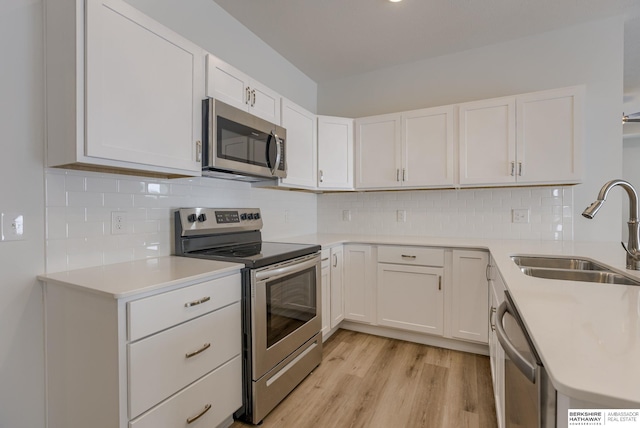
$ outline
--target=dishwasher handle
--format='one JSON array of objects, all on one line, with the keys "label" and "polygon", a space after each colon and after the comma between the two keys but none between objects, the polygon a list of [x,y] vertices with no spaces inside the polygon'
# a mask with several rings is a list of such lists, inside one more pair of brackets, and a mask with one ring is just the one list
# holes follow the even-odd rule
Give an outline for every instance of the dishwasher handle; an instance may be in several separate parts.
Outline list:
[{"label": "dishwasher handle", "polygon": [[500,305],[497,310],[496,316],[495,329],[496,335],[506,355],[510,358],[521,373],[532,383],[536,384],[536,375],[537,367],[533,365],[525,358],[522,355],[509,340],[504,329],[503,322],[503,316],[508,312],[508,303],[505,299]]}]

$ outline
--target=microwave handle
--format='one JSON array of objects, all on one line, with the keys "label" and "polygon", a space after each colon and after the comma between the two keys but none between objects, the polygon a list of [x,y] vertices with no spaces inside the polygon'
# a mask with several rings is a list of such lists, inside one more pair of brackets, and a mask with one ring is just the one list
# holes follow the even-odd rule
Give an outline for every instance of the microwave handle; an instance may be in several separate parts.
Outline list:
[{"label": "microwave handle", "polygon": [[276,171],[278,168],[281,160],[282,154],[282,140],[279,139],[277,135],[272,130],[271,135],[269,142],[274,141],[276,145],[276,158],[274,163],[271,167],[271,171],[272,175],[275,175]]}]

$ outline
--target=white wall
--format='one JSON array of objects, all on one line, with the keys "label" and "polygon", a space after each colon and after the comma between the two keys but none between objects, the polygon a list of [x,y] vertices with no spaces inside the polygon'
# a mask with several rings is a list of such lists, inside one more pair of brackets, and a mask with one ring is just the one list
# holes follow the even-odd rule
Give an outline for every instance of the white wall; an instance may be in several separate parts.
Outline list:
[{"label": "white wall", "polygon": [[574,187],[574,237],[578,240],[618,240],[620,236],[620,192],[612,192],[610,203],[600,211],[596,219],[590,221],[582,218],[580,213],[596,196],[603,183],[620,175],[622,168],[622,137],[619,114],[622,110],[623,66],[623,19],[614,18],[582,25],[410,64],[397,66],[339,80],[319,84],[318,101],[318,113],[356,117],[434,106],[581,84],[586,84],[585,118],[586,168],[584,183]]},{"label": "white wall", "polygon": [[310,111],[316,113],[317,101],[317,84],[296,68],[268,45],[251,32],[212,0],[125,0],[130,4],[233,66]]},{"label": "white wall", "polygon": [[0,428],[36,428],[44,426],[44,377],[42,292],[36,276],[44,271],[44,247],[43,132],[43,115],[42,2],[37,0],[12,0],[0,2],[0,95],[0,145],[2,152],[0,159],[0,212],[15,212],[24,214],[26,240],[0,243]]}]

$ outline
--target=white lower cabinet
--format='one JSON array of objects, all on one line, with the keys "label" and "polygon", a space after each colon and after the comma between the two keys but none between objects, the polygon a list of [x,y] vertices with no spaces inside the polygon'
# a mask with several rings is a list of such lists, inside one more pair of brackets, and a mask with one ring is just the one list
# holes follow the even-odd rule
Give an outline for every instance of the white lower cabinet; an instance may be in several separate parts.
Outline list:
[{"label": "white lower cabinet", "polygon": [[453,250],[452,273],[452,301],[450,317],[451,325],[451,336],[455,338],[479,342],[484,344],[488,343],[488,333],[487,329],[488,315],[487,308],[489,296],[487,275],[488,255],[487,251],[459,250]]},{"label": "white lower cabinet", "polygon": [[505,380],[504,352],[497,338],[495,331],[495,324],[497,321],[495,318],[497,309],[504,299],[504,295],[505,285],[499,273],[491,263],[489,268],[491,272],[489,276],[490,280],[489,309],[489,320],[487,325],[490,360],[490,364],[492,376],[498,428],[504,428],[505,393],[504,378]]},{"label": "white lower cabinet", "polygon": [[327,336],[331,329],[331,284],[330,261],[330,249],[324,249],[321,253],[321,300],[322,308],[321,306],[322,321],[321,328],[323,339]]},{"label": "white lower cabinet", "polygon": [[[131,428],[191,426],[216,427],[229,418],[242,404],[240,273],[236,270],[230,273],[203,275],[185,280],[173,278],[172,285],[151,293],[147,285],[123,297],[94,291],[91,284],[84,286],[51,278],[44,278],[47,372],[47,424],[53,428]],[[158,275],[141,266],[143,275]],[[95,268],[98,276],[102,270]]]},{"label": "white lower cabinet", "polygon": [[424,266],[410,266],[382,263],[378,263],[378,297],[377,320],[379,325],[426,333],[443,335],[443,300],[442,282],[444,269]]},{"label": "white lower cabinet", "polygon": [[336,328],[344,318],[344,307],[343,254],[343,246],[338,246],[330,249],[326,249],[322,250],[322,267],[321,271],[322,285],[322,328],[323,338],[327,338],[332,329]]},{"label": "white lower cabinet", "polygon": [[369,245],[344,245],[344,319],[350,321],[355,321],[367,323],[373,323],[375,320],[375,269],[374,248]]}]

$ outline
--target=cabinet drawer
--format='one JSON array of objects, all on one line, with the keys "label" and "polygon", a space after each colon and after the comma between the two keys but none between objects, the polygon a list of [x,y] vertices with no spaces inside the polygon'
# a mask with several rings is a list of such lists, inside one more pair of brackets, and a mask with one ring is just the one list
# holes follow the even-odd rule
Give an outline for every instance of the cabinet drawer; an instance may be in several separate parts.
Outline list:
[{"label": "cabinet drawer", "polygon": [[241,352],[241,311],[239,302],[129,345],[128,344],[129,368],[129,417],[133,418],[223,363]]},{"label": "cabinet drawer", "polygon": [[241,292],[241,283],[240,274],[238,273],[173,291],[134,301],[128,303],[128,331],[129,341],[134,341],[154,333],[199,316],[216,309],[240,300]]},{"label": "cabinet drawer", "polygon": [[378,246],[378,262],[413,265],[436,266],[444,266],[444,250],[440,248],[432,248],[403,246]]},{"label": "cabinet drawer", "polygon": [[242,385],[241,362],[239,355],[216,370],[143,415],[129,423],[129,428],[171,428],[188,426],[190,420],[205,411],[194,426],[201,427],[216,427],[234,412],[242,406]]}]

